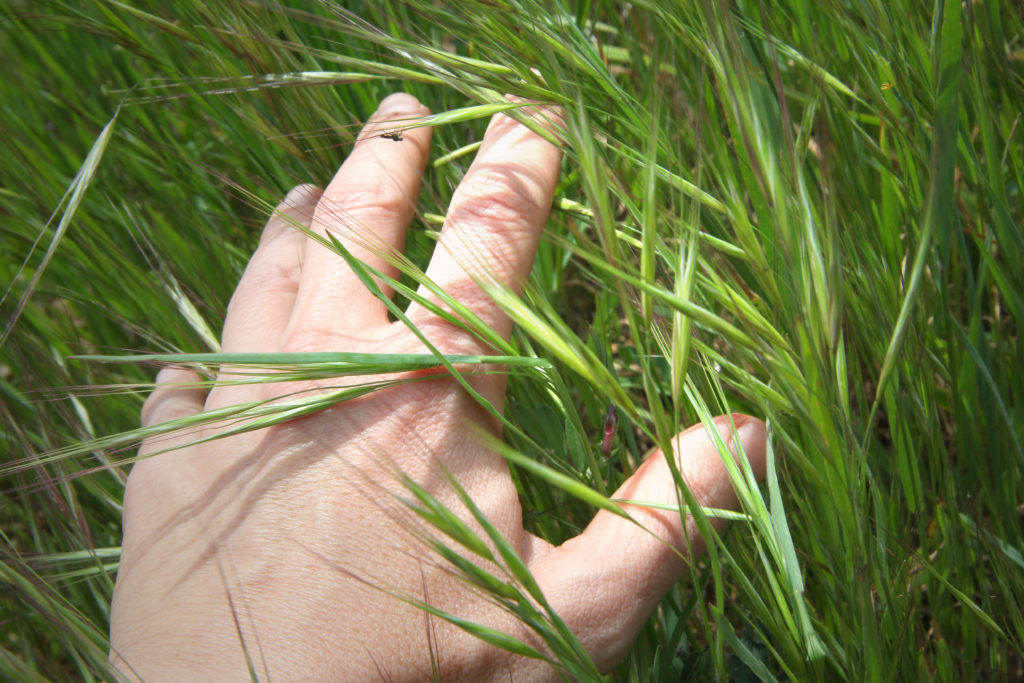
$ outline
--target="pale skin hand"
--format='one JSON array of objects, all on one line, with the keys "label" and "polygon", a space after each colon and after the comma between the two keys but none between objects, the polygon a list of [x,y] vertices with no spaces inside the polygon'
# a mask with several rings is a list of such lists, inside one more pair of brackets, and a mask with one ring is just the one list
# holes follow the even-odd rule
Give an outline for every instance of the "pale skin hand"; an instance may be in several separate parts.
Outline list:
[{"label": "pale skin hand", "polygon": [[[439,379],[380,391],[281,426],[177,450],[137,463],[125,493],[123,554],[112,607],[112,660],[128,677],[150,680],[249,680],[250,672],[269,680],[430,680],[432,649],[442,680],[555,680],[557,675],[543,662],[508,655],[374,587],[397,589],[464,618],[488,625],[543,648],[520,623],[481,600],[446,572],[440,560],[411,536],[387,490],[401,491],[391,473],[396,465],[454,510],[462,510],[441,474],[449,470],[527,563],[551,603],[604,671],[625,655],[640,627],[684,569],[684,560],[646,531],[601,511],[581,535],[557,547],[524,532],[517,494],[503,458],[479,444],[470,424],[494,426],[494,422],[452,379]],[[400,323],[389,323],[384,305],[370,294],[339,257],[288,225],[291,219],[334,234],[364,261],[386,272],[394,271],[364,245],[370,229],[380,245],[401,249],[427,158],[431,129],[408,129],[399,142],[379,136],[394,127],[386,122],[428,114],[413,97],[397,93],[384,101],[324,194],[306,185],[291,192],[271,219],[231,301],[223,333],[224,352],[341,351],[424,353],[424,346]],[[455,194],[428,275],[507,338],[511,323],[463,268],[474,262],[516,287],[528,274],[559,175],[561,150],[500,114],[492,121],[476,159]],[[144,405],[144,425],[296,390],[294,385],[219,386],[208,393],[179,385],[198,379],[186,370],[166,369],[158,376],[160,387]],[[698,426],[679,435],[675,458],[696,496],[707,506],[729,508],[738,504],[725,470],[708,434]],[[674,504],[678,498],[663,454],[655,451],[614,496]],[[480,342],[414,304],[407,314],[444,353],[493,354]],[[704,547],[692,522],[682,529],[675,513],[630,507],[635,519],[685,552]],[[765,425],[756,419],[735,414],[736,434],[721,417],[717,427],[728,443],[739,439],[756,475],[763,476]],[[470,378],[478,392],[501,408],[506,386],[501,374]],[[167,439],[143,445],[143,454],[169,447]]]}]

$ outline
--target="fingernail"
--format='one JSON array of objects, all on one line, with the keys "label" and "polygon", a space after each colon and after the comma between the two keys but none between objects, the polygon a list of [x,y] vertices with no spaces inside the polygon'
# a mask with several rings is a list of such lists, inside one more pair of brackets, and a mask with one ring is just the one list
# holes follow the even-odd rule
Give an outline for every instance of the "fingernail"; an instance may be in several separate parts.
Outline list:
[{"label": "fingernail", "polygon": [[760,479],[764,478],[765,460],[766,436],[765,425],[761,420],[748,416],[737,416],[735,420],[738,437],[744,453],[754,472],[756,478]]},{"label": "fingernail", "polygon": [[759,421],[744,415],[734,418],[737,434],[744,446],[752,442],[753,437],[758,436],[762,430]]},{"label": "fingernail", "polygon": [[382,100],[373,118],[378,119],[387,119],[396,118],[409,115],[420,112],[424,106],[413,96],[407,93],[400,92],[394,93]]}]

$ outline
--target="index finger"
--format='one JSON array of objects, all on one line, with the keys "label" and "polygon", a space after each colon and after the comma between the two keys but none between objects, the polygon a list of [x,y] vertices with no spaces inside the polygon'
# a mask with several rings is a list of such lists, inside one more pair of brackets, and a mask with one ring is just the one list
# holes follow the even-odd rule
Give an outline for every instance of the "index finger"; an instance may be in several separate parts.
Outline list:
[{"label": "index finger", "polygon": [[[511,331],[508,317],[477,283],[481,279],[495,279],[516,291],[520,290],[530,271],[541,233],[548,217],[560,171],[561,149],[508,116],[500,114],[492,119],[477,155],[465,177],[456,190],[443,226],[438,244],[426,272],[428,277],[504,337]],[[558,124],[557,114],[549,108],[537,106],[522,110],[548,127]],[[416,303],[408,311],[409,318],[418,325],[433,316]],[[428,298],[435,298],[421,287],[420,293]]]}]

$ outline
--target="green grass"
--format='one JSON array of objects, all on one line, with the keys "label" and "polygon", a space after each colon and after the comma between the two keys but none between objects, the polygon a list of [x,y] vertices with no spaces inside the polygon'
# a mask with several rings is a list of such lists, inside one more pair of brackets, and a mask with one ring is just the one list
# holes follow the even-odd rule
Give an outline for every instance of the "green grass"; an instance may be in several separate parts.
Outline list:
[{"label": "green grass", "polygon": [[[82,355],[214,352],[225,306],[270,207],[297,182],[326,184],[382,95],[410,91],[437,114],[434,148],[398,289],[402,302],[414,293],[452,190],[466,168],[489,114],[507,92],[564,107],[566,158],[554,210],[525,296],[494,292],[519,325],[502,354],[549,360],[547,368],[524,364],[510,377],[505,440],[530,529],[556,543],[575,534],[648,450],[690,424],[731,408],[767,418],[774,456],[766,484],[742,487],[744,514],[666,598],[612,678],[626,681],[733,678],[887,680],[1024,678],[1024,353],[1017,343],[1024,312],[1024,20],[1011,2],[733,2],[579,2],[568,8],[528,1],[355,3],[348,10],[328,1],[295,11],[270,3],[35,3],[7,0],[0,6],[0,143],[1,423],[0,679],[104,679],[109,599],[117,566],[124,470],[108,464],[132,458],[138,413],[155,371],[143,363],[103,364]],[[567,670],[585,676],[587,664],[530,590],[530,577],[503,555],[494,576],[473,575],[475,564],[449,560],[540,630]],[[410,488],[410,505],[452,538],[460,529]],[[610,401],[621,416],[611,459],[600,455],[601,428]],[[290,359],[297,374],[337,371],[322,359]]]}]

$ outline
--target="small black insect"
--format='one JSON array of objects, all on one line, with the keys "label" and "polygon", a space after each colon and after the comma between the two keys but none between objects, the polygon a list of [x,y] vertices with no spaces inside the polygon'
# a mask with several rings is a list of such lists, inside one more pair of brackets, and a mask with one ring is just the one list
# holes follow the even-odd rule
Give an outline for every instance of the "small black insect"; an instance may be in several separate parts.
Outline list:
[{"label": "small black insect", "polygon": [[395,142],[401,142],[403,139],[401,132],[397,131],[390,131],[390,132],[381,133],[380,137],[385,138],[391,140]]}]

